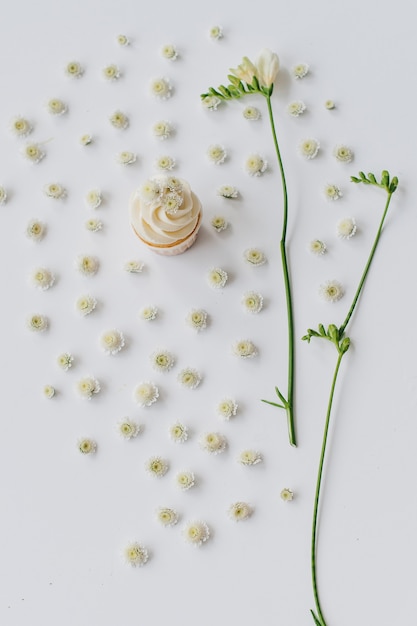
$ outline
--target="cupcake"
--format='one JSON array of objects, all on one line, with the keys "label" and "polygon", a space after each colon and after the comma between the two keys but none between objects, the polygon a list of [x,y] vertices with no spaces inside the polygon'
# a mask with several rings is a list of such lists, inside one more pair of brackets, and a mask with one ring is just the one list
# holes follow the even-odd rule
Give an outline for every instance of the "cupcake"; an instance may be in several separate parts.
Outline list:
[{"label": "cupcake", "polygon": [[163,255],[176,255],[185,251],[195,242],[202,218],[202,208],[199,200],[185,180],[172,176],[159,176],[147,180],[141,187],[132,194],[129,204],[130,219],[133,230],[140,240],[152,250]]}]

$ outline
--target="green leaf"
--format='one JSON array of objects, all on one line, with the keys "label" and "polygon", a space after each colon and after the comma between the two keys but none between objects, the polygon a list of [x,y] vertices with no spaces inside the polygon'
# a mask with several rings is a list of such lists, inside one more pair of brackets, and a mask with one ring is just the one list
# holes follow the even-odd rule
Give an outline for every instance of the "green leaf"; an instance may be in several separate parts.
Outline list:
[{"label": "green leaf", "polygon": [[280,408],[285,408],[284,406],[274,402],[263,399],[261,399],[261,401],[270,405]]},{"label": "green leaf", "polygon": [[310,610],[310,612],[316,625],[317,626],[323,626],[322,622],[321,622],[312,610]]},{"label": "green leaf", "polygon": [[278,387],[275,386],[275,391],[280,400],[283,402],[284,406],[287,406],[288,404],[285,398],[280,392],[278,388]]}]

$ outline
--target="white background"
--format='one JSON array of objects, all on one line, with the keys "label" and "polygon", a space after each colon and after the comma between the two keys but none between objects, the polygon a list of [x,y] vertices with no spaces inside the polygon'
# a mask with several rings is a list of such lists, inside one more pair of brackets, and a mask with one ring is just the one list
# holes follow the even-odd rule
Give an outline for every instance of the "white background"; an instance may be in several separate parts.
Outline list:
[{"label": "white background", "polygon": [[[351,173],[387,169],[401,179],[362,299],[348,329],[353,346],[344,361],[336,395],[319,528],[318,577],[327,626],[415,624],[416,495],[416,454],[415,269],[416,265],[415,114],[414,98],[415,16],[409,2],[350,1],[226,3],[215,0],[202,4],[184,1],[143,4],[127,0],[56,2],[26,0],[3,7],[1,32],[0,181],[10,196],[0,211],[2,311],[1,526],[1,569],[0,620],[3,625],[84,626],[191,624],[312,624],[309,546],[314,487],[329,386],[336,355],[330,344],[297,342],[296,418],[299,447],[289,448],[284,415],[259,400],[273,397],[275,384],[285,388],[286,366],[285,306],[278,249],[281,199],[279,177],[263,101],[250,101],[264,112],[261,121],[249,123],[241,115],[245,102],[222,105],[216,113],[202,110],[198,94],[225,81],[228,69],[267,46],[278,53],[282,67],[274,95],[274,109],[288,181],[290,204],[289,240],[297,338],[319,323],[341,323],[353,296],[383,208],[384,192],[348,183]],[[204,205],[204,223],[196,245],[182,256],[164,259],[149,252],[132,236],[127,217],[128,195],[155,171],[154,159],[165,152],[177,158],[176,173],[188,180]],[[18,113],[34,122],[33,139],[44,143],[47,157],[36,166],[25,161],[8,125]],[[87,190],[100,187],[106,200],[96,213],[106,227],[98,234],[87,233],[83,225],[90,213],[82,201]],[[209,542],[199,549],[185,543],[181,531],[187,520],[204,519],[213,531]],[[160,386],[161,398],[151,408],[139,409],[131,399],[134,385],[150,378]],[[120,327],[127,339],[126,349],[112,358],[102,354],[97,342],[101,331]],[[198,445],[199,436],[210,429],[224,433],[230,445],[223,455],[208,458]],[[144,542],[152,556],[144,568],[131,569],[120,555],[129,540]],[[178,360],[173,372],[161,375],[150,369],[149,355],[159,347],[170,349]],[[56,274],[56,283],[48,292],[36,292],[27,280],[31,269],[44,264]],[[346,297],[336,304],[324,303],[317,294],[319,284],[334,277],[345,285]],[[72,268],[78,253],[97,254],[101,264],[98,276],[86,280]],[[76,397],[75,382],[86,373],[98,377],[103,391],[89,402]],[[198,336],[183,322],[188,310],[199,305],[207,309],[212,323]],[[118,420],[127,414],[145,426],[135,441],[120,441],[114,428]],[[271,165],[263,177],[252,179],[242,169],[246,155],[259,150]],[[264,311],[249,317],[240,306],[241,293],[253,288],[265,295]],[[160,75],[169,77],[175,90],[169,102],[154,101],[147,83]],[[159,481],[145,475],[144,462],[155,453],[169,459],[171,471]],[[184,366],[196,367],[203,375],[202,385],[192,392],[179,387],[175,375]],[[101,306],[90,316],[80,320],[74,309],[75,298],[86,290],[96,296]],[[161,505],[173,506],[182,514],[178,527],[165,529],[155,521],[154,510]],[[251,361],[238,361],[229,348],[239,338],[251,338],[260,350]],[[235,500],[247,500],[255,507],[252,519],[235,525],[226,514]],[[26,223],[35,216],[48,223],[47,238],[35,246],[24,235]],[[199,483],[191,492],[179,493],[172,481],[178,469],[194,469]],[[359,233],[349,242],[336,239],[335,222],[345,216],[355,216]],[[205,277],[210,266],[224,267],[230,280],[222,292],[210,290]],[[166,429],[179,418],[190,427],[190,441],[179,447],[170,441]],[[309,136],[320,140],[321,150],[315,161],[303,161],[296,151],[298,143]],[[233,396],[240,406],[236,419],[220,422],[215,406],[225,396]],[[46,334],[36,336],[25,327],[27,315],[44,312],[52,322]],[[176,135],[162,144],[152,137],[151,125],[164,118],[176,125]],[[240,467],[235,456],[246,446],[262,451],[264,463],[251,468]],[[241,253],[252,245],[265,251],[269,263],[257,269],[244,264]],[[204,152],[213,141],[225,144],[228,160],[218,167],[209,163]],[[68,189],[68,199],[58,203],[43,196],[43,184],[57,181]],[[352,147],[356,157],[350,165],[335,162],[331,148],[342,141]],[[45,101],[58,96],[68,103],[68,114],[55,120],[45,111]],[[77,437],[94,436],[99,448],[93,458],[77,454]],[[112,85],[100,79],[101,67],[113,61],[121,67],[123,77]],[[336,182],[345,193],[337,203],[326,203],[321,192],[325,182]],[[127,131],[113,130],[107,119],[119,107],[130,116]],[[327,241],[329,252],[324,258],[313,258],[305,249],[315,236]],[[75,82],[66,78],[62,68],[74,58],[85,66],[85,75]],[[229,202],[216,196],[216,187],[226,183],[238,186],[241,198]],[[144,304],[157,304],[161,316],[148,326],[137,317]],[[119,149],[137,152],[138,162],[124,169],[113,160]],[[305,101],[308,111],[297,120],[286,115],[286,105],[297,98]],[[54,360],[61,351],[70,351],[76,360],[70,372],[60,372]],[[175,43],[182,54],[173,64],[159,56],[165,43]],[[231,226],[221,234],[210,229],[210,216],[224,214]],[[131,257],[145,262],[143,274],[129,275],[121,267]],[[290,68],[301,61],[310,64],[310,75],[296,83]],[[215,23],[223,26],[224,39],[213,43],[206,34]],[[42,398],[41,389],[48,382],[60,392],[50,402]],[[84,149],[77,141],[83,132],[92,132],[96,142]],[[279,492],[287,486],[296,494],[291,504],[280,501]],[[119,32],[128,35],[133,45],[121,49],[114,40]],[[337,109],[327,112],[323,103],[330,97]]]}]

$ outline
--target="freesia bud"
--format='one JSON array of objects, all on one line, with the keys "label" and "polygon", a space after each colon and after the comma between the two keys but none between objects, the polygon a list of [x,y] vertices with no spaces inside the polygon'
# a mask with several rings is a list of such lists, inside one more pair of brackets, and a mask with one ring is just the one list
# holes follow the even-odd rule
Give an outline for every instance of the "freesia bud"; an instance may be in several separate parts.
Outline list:
[{"label": "freesia bud", "polygon": [[252,63],[248,57],[243,57],[242,62],[236,69],[230,69],[231,74],[242,80],[248,84],[251,84],[254,76],[257,76],[257,69],[253,63]]},{"label": "freesia bud", "polygon": [[259,81],[260,85],[269,88],[274,82],[278,73],[279,69],[279,60],[277,54],[272,52],[268,49],[263,49],[259,55],[256,64],[257,74]]}]

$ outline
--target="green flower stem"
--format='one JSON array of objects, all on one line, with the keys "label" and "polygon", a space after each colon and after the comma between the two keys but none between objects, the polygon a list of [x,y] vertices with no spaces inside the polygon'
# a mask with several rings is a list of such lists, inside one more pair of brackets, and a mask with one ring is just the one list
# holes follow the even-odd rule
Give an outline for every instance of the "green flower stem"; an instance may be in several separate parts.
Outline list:
[{"label": "green flower stem", "polygon": [[275,148],[281,176],[284,203],[283,208],[283,216],[282,231],[280,243],[280,249],[285,289],[286,299],[287,318],[288,330],[288,378],[287,397],[284,405],[287,415],[287,422],[290,445],[297,446],[296,440],[294,414],[294,341],[294,331],[293,310],[291,288],[286,250],[286,239],[288,219],[288,198],[286,180],[276,132],[271,102],[271,94],[264,94],[267,102],[270,124]]}]

